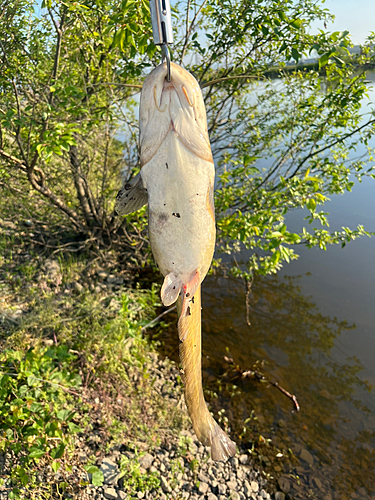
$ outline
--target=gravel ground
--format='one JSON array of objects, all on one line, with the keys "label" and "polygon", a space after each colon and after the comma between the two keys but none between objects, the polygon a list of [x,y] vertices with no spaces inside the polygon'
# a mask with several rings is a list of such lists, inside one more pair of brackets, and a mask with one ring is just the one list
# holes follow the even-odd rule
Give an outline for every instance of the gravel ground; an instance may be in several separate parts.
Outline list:
[{"label": "gravel ground", "polygon": [[249,463],[249,455],[243,454],[231,459],[225,463],[212,461],[206,449],[186,430],[183,437],[191,438],[188,456],[180,456],[178,442],[167,444],[137,458],[130,452],[124,452],[126,457],[139,463],[141,473],[159,473],[161,490],[144,492],[134,490],[130,494],[126,493],[122,487],[122,480],[119,476],[120,471],[121,455],[119,451],[107,457],[102,461],[101,470],[104,475],[104,486],[92,489],[93,497],[98,500],[104,498],[111,500],[136,498],[155,499],[165,500],[170,498],[177,499],[192,499],[223,500],[227,499],[240,500],[246,499],[259,500],[266,500],[271,498],[264,488],[266,484],[265,480],[255,471]]},{"label": "gravel ground", "polygon": [[[261,474],[254,470],[249,455],[241,452],[227,462],[215,462],[210,458],[209,449],[203,446],[191,431],[185,430],[178,436],[171,437],[167,442],[149,452],[144,449],[143,456],[137,456],[131,451],[116,450],[102,460],[100,468],[104,476],[104,486],[92,488],[92,495],[95,500],[104,499],[114,500],[137,499],[180,499],[223,500],[227,499],[238,500],[250,499],[255,500],[264,500],[271,499],[271,495],[267,491],[266,481]],[[153,387],[174,404],[185,406],[181,397],[181,388],[177,381],[178,371],[174,363],[167,360],[158,360],[155,354],[155,361],[150,375],[154,380]],[[161,489],[144,492],[135,488],[130,492],[123,487],[124,479],[120,479],[120,465],[124,458],[137,466],[142,474],[159,474]],[[273,497],[277,500],[284,500],[285,495],[280,492]]]}]

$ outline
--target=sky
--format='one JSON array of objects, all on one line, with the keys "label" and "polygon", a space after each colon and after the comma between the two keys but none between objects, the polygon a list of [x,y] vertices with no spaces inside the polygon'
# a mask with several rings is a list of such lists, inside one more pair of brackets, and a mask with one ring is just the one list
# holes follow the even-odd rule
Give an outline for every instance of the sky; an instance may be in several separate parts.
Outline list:
[{"label": "sky", "polygon": [[[364,42],[370,30],[375,32],[375,0],[326,0],[322,8],[327,8],[336,18],[333,24],[326,25],[329,31],[343,31],[348,30],[352,36],[352,42],[355,44],[359,44]],[[314,23],[313,28],[319,28],[324,29],[323,23]]]}]

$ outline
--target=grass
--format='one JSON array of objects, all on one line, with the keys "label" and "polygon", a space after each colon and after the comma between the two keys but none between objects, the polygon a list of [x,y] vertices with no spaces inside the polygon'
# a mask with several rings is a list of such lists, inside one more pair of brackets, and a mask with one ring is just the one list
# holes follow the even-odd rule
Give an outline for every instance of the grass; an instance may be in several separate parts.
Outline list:
[{"label": "grass", "polygon": [[[159,293],[156,287],[143,291],[128,287],[116,292],[99,289],[95,282],[96,263],[90,264],[84,257],[59,259],[59,266],[52,274],[46,267],[46,259],[18,240],[2,235],[0,239],[0,291],[3,298],[0,304],[0,446],[0,453],[6,454],[6,464],[0,475],[0,486],[6,487],[10,498],[60,498],[62,494],[84,499],[90,477],[93,484],[100,485],[103,477],[95,463],[116,445],[123,444],[133,450],[141,442],[149,449],[159,444],[164,437],[172,432],[179,432],[186,422],[184,414],[154,390],[150,369],[156,358],[155,350],[142,333],[142,328],[156,315],[155,308],[159,303]],[[121,464],[124,488],[130,490],[135,486],[142,491],[159,488],[160,484],[157,474],[143,474],[135,461],[127,461],[123,458]],[[78,290],[69,286],[78,280],[83,286]]]}]

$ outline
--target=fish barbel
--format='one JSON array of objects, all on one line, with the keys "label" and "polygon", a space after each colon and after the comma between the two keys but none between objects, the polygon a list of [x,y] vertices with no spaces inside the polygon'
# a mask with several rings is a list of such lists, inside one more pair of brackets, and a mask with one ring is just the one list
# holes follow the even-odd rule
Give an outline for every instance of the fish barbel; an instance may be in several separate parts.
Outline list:
[{"label": "fish barbel", "polygon": [[185,390],[185,400],[195,433],[203,445],[211,446],[211,455],[214,460],[224,460],[236,453],[236,446],[216,422],[208,411],[203,395],[201,369],[201,283],[207,274],[213,257],[215,242],[215,222],[213,192],[215,172],[207,129],[206,113],[202,96],[198,83],[193,76],[177,64],[171,63],[171,82],[166,81],[167,69],[166,64],[159,65],[147,76],[142,89],[140,105],[140,148],[141,172],[119,192],[114,211],[121,215],[127,214],[140,208],[148,202],[150,244],[154,257],[164,277],[161,293],[162,303],[167,307],[177,301],[180,352]]}]

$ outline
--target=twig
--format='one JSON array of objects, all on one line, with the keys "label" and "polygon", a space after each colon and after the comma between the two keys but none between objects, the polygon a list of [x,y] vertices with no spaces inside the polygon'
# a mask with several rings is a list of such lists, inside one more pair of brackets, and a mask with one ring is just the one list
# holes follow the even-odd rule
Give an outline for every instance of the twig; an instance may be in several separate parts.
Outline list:
[{"label": "twig", "polygon": [[254,279],[252,275],[252,277],[251,280],[245,280],[246,284],[247,290],[245,298],[246,308],[246,321],[248,326],[251,326],[250,317],[250,294],[252,293],[251,288]]},{"label": "twig", "polygon": [[287,391],[281,386],[280,386],[278,382],[273,382],[268,379],[265,375],[260,372],[256,370],[251,370],[245,371],[241,369],[238,365],[235,365],[234,360],[225,356],[224,355],[224,360],[230,365],[234,366],[235,370],[240,374],[241,378],[255,378],[261,381],[265,381],[276,388],[293,401],[297,412],[301,410],[298,402],[296,396],[292,394]]},{"label": "twig", "polygon": [[201,87],[202,88],[208,87],[220,82],[228,80],[241,79],[259,79],[259,76],[241,75],[233,75],[235,76],[231,76],[219,78],[202,84]]},{"label": "twig", "polygon": [[190,4],[190,0],[188,2],[187,18],[186,25],[187,29],[186,33],[185,40],[180,59],[180,63],[182,64],[183,56],[184,58],[185,54],[190,36],[192,29],[195,27],[195,23],[202,10],[205,6],[208,0],[204,0],[200,7],[196,13],[190,25],[190,27],[188,27],[189,15]]},{"label": "twig", "polygon": [[152,326],[157,322],[164,316],[169,313],[175,310],[176,308],[176,306],[174,306],[165,311],[155,318],[150,322],[143,327],[141,329],[142,333],[144,331],[152,325]]},{"label": "twig", "polygon": [[113,82],[103,82],[105,83],[100,83],[90,84],[91,87],[98,86],[118,86],[128,88],[133,88],[142,89],[143,86],[139,84],[129,84]]}]

